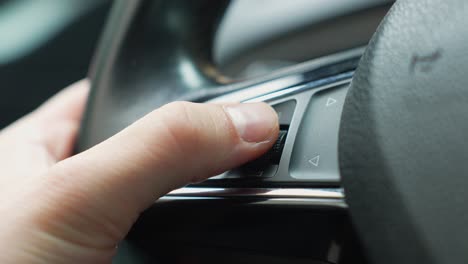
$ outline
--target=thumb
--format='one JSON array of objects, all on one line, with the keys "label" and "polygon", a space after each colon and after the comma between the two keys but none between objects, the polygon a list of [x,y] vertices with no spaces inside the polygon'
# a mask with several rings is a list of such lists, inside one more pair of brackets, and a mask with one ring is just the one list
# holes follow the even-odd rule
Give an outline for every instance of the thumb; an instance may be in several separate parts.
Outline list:
[{"label": "thumb", "polygon": [[[237,166],[261,155],[271,147],[278,135],[278,122],[277,115],[271,107],[263,103],[221,105],[175,102],[154,111],[108,140],[82,153],[58,163],[50,171],[51,176],[42,178],[47,189],[47,207],[54,216],[64,216],[66,221],[81,232],[90,232],[96,243],[96,234],[108,234],[101,243],[114,243],[125,235],[140,212],[150,206],[156,199],[174,189],[215,175]],[[72,210],[72,218],[67,216],[67,208]],[[84,215],[85,221],[76,214]],[[88,218],[95,222],[89,223]]]}]

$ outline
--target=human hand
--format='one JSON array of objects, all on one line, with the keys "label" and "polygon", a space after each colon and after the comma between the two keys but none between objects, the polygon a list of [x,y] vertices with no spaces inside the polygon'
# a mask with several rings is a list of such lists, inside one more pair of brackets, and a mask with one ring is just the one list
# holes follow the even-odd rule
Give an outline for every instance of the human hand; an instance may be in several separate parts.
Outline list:
[{"label": "human hand", "polygon": [[61,92],[38,109],[0,132],[0,247],[4,251],[0,255],[0,263],[110,263],[115,252],[117,243],[122,240],[138,217],[140,213],[165,194],[188,183],[202,180],[237,166],[262,154],[272,146],[278,134],[278,122],[276,113],[264,103],[222,105],[183,103],[172,103],[157,109],[106,141],[80,154],[70,157],[88,92],[88,82],[82,81]]}]

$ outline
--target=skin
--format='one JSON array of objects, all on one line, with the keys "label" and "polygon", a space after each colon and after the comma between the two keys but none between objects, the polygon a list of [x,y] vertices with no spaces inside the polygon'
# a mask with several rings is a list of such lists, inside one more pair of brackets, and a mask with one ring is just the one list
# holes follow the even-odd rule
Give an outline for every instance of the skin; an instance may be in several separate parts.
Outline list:
[{"label": "skin", "polygon": [[[88,82],[84,80],[69,87],[45,103],[35,111],[19,120],[0,132],[0,228],[0,263],[110,263],[116,251],[116,246],[125,236],[141,212],[166,193],[192,182],[200,181],[237,166],[261,155],[271,147],[278,134],[278,119],[273,109],[264,103],[219,105],[182,102],[172,103],[155,110],[109,139],[82,153],[72,156],[72,150],[78,131],[89,88]],[[185,161],[182,167],[179,161]]]}]

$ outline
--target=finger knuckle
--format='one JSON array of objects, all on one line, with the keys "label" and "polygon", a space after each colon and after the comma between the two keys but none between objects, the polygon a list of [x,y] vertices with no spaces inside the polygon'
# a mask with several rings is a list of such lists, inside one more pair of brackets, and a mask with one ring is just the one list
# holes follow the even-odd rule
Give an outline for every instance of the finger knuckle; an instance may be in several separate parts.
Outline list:
[{"label": "finger knuckle", "polygon": [[180,147],[186,148],[195,145],[200,137],[200,132],[196,123],[196,122],[192,116],[194,111],[193,110],[194,104],[187,102],[174,102],[164,106],[160,109],[162,113],[162,124],[166,131],[165,135],[166,134],[171,141]]}]

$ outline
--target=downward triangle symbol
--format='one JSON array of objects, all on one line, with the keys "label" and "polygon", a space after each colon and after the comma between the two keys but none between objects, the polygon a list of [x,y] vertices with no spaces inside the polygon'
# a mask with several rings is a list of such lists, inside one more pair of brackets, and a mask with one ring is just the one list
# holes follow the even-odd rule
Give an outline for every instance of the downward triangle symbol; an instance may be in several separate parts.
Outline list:
[{"label": "downward triangle symbol", "polygon": [[318,167],[317,166],[319,165],[320,155],[318,155],[314,157],[311,159],[307,161],[314,166]]},{"label": "downward triangle symbol", "polygon": [[336,99],[329,97],[327,100],[326,105],[327,107],[332,105],[336,103],[337,101]]}]

